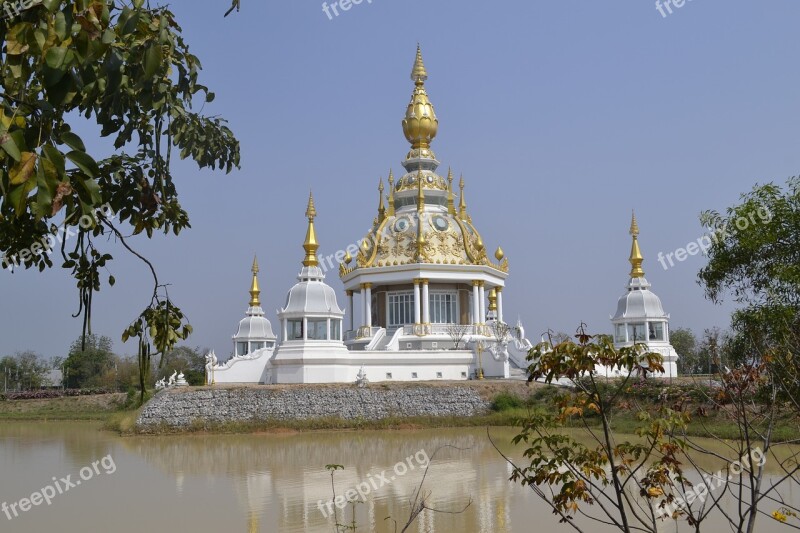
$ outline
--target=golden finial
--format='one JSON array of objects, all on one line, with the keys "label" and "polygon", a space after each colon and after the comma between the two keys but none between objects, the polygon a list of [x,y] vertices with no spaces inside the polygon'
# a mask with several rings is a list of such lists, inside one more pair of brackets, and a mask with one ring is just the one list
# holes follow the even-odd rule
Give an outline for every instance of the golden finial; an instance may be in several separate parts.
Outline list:
[{"label": "golden finial", "polygon": [[388,210],[387,215],[390,216],[395,216],[394,186],[394,180],[393,171],[390,169],[388,180],[389,188],[388,206]]},{"label": "golden finial", "polygon": [[421,52],[421,48],[418,43],[417,50],[414,65],[412,69],[411,78],[417,85],[421,85],[426,81],[428,76],[424,64]]},{"label": "golden finial", "polygon": [[303,247],[306,253],[303,263],[304,266],[309,267],[315,267],[319,265],[319,262],[316,253],[319,247],[314,226],[314,220],[317,215],[312,194],[310,191],[306,215],[308,219],[308,227],[305,241]]},{"label": "golden finial", "polygon": [[260,290],[257,275],[259,272],[259,268],[257,260],[257,257],[254,256],[253,264],[251,270],[253,275],[252,280],[250,291],[251,299],[249,303],[250,307],[260,307]]},{"label": "golden finial", "polygon": [[416,84],[402,124],[405,137],[412,145],[412,149],[428,149],[438,130],[438,120],[435,114],[434,108],[428,97],[423,83],[427,78],[427,73],[422,58],[421,50],[418,45],[417,53],[411,77]]},{"label": "golden finial", "polygon": [[382,223],[385,218],[384,195],[383,196],[384,188],[382,177],[379,182],[379,200],[378,217],[378,221]]},{"label": "golden finial", "polygon": [[456,213],[454,202],[453,187],[453,176],[452,169],[448,167],[448,178],[447,176],[448,184],[448,196],[447,200],[448,212],[451,215],[455,215]]},{"label": "golden finial", "polygon": [[466,216],[466,210],[467,208],[464,193],[465,183],[462,175],[460,179],[460,191],[459,214],[463,220]]},{"label": "golden finial", "polygon": [[630,230],[629,232],[632,237],[632,246],[629,261],[632,267],[630,274],[630,278],[643,278],[645,274],[642,268],[643,258],[638,241],[639,229],[637,221],[635,216],[635,212],[633,212]]},{"label": "golden finial", "polygon": [[492,288],[489,292],[488,299],[489,297],[489,306],[488,310],[491,311],[497,311],[498,307],[497,306],[497,294],[495,288]]},{"label": "golden finial", "polygon": [[347,251],[345,256],[344,259],[345,263],[349,265],[352,262],[353,258],[349,251]]},{"label": "golden finial", "polygon": [[502,261],[504,259],[505,255],[505,254],[501,247],[498,247],[495,253],[495,257],[498,261]]}]

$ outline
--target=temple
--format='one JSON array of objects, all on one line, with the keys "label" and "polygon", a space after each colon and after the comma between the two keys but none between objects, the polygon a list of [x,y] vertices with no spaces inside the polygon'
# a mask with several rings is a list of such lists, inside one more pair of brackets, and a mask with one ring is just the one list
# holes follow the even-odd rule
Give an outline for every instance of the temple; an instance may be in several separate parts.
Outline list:
[{"label": "temple", "polygon": [[[444,176],[437,173],[440,163],[431,146],[438,130],[439,122],[425,87],[427,72],[418,46],[411,74],[414,89],[401,126],[410,147],[402,163],[405,172],[396,179],[391,169],[385,186],[382,178],[378,185],[377,211],[368,234],[358,241],[357,251],[342,253],[339,274],[346,296],[345,309],[340,307],[334,289],[327,284],[317,255],[319,247],[315,225],[318,214],[313,195],[309,195],[305,214],[307,221],[302,264],[297,284],[289,290],[285,307],[279,310],[280,340],[276,339],[259,303],[258,266],[254,261],[250,305],[235,337],[233,357],[220,364],[212,352],[207,358],[208,383],[352,383],[356,382],[461,380],[491,378],[525,378],[526,357],[532,346],[519,322],[514,328],[505,322],[503,309],[504,287],[509,274],[509,260],[499,245],[491,255],[468,210],[463,177],[459,179],[457,202],[452,169]],[[614,321],[620,345],[640,340],[646,327],[655,333],[647,341],[669,353],[667,317],[643,276],[636,229],[631,261],[634,265],[629,293],[621,299]]]}]

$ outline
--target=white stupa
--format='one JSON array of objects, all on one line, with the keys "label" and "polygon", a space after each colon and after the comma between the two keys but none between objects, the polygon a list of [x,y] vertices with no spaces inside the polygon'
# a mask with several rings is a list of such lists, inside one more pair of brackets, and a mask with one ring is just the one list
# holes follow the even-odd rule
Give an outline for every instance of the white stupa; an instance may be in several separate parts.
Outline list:
[{"label": "white stupa", "polygon": [[665,378],[677,376],[677,363],[678,355],[669,341],[669,314],[665,313],[660,298],[650,290],[651,285],[646,279],[642,268],[643,258],[638,241],[639,229],[635,214],[632,217],[630,232],[632,239],[632,247],[629,261],[632,267],[626,293],[618,299],[617,311],[611,320],[614,327],[614,341],[617,348],[643,343],[653,352],[661,354],[663,358],[664,373],[655,376]]}]

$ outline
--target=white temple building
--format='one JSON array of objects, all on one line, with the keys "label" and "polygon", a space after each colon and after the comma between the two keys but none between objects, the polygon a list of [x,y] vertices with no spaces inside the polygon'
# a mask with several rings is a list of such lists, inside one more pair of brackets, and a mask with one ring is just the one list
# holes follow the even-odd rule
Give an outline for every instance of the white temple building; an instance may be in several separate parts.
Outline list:
[{"label": "white temple building", "polygon": [[[260,305],[257,262],[253,266],[250,307],[234,338],[234,357],[219,364],[213,352],[207,356],[208,383],[319,383],[458,380],[523,377],[532,343],[525,338],[523,326],[509,327],[504,321],[503,296],[510,263],[499,246],[490,259],[487,248],[468,211],[463,178],[459,180],[459,199],[455,201],[452,170],[445,177],[436,173],[440,163],[430,146],[438,131],[438,118],[424,88],[427,74],[419,47],[411,74],[414,89],[401,126],[410,148],[402,164],[406,172],[396,180],[391,170],[388,177],[388,196],[380,180],[377,215],[367,236],[360,241],[355,259],[348,251],[339,271],[346,297],[346,309],[340,308],[334,289],[327,284],[317,256],[318,244],[315,227],[317,212],[312,195],[305,210],[308,223],[304,247],[305,254],[297,283],[289,290],[285,307],[279,310],[280,340],[276,339]],[[621,300],[614,321],[620,345],[642,339],[671,357],[675,354],[668,342],[667,316],[644,278],[640,268],[631,273],[630,291]],[[360,308],[361,323],[355,323],[356,304]],[[644,335],[645,328],[652,328],[655,336]]]},{"label": "white temple building", "polygon": [[616,314],[611,318],[614,329],[614,343],[617,348],[639,344],[645,344],[649,351],[659,353],[663,359],[664,373],[656,376],[667,378],[676,377],[678,355],[669,341],[669,314],[665,313],[660,298],[650,290],[651,285],[646,279],[642,268],[643,258],[638,241],[639,227],[634,213],[632,217],[630,232],[632,239],[632,245],[630,259],[631,267],[630,278],[626,293],[619,298]]}]

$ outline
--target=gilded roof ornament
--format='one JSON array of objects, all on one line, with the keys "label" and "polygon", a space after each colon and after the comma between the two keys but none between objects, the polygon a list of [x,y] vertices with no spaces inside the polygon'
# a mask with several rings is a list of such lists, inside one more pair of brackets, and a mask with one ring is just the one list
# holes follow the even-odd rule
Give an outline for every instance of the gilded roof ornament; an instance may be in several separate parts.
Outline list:
[{"label": "gilded roof ornament", "polygon": [[505,254],[501,247],[498,247],[495,253],[495,257],[498,261],[502,261],[504,259],[505,255]]},{"label": "gilded roof ornament", "polygon": [[387,217],[385,216],[386,210],[384,204],[384,187],[382,177],[379,182],[379,197],[378,218],[378,222],[382,222]]},{"label": "gilded roof ornament", "polygon": [[643,258],[638,242],[639,230],[638,224],[635,215],[635,211],[632,214],[632,219],[629,233],[632,237],[632,246],[629,261],[632,267],[630,274],[630,278],[643,278],[645,274],[642,268]]},{"label": "gilded roof ornament", "polygon": [[417,48],[416,56],[415,60],[411,75],[411,80],[418,84],[427,80],[428,76],[424,64],[421,52],[421,48],[418,43]]},{"label": "gilded roof ornament", "polygon": [[390,169],[388,180],[389,188],[388,206],[388,210],[387,215],[391,217],[395,215],[395,210],[394,187],[394,180],[393,171]]},{"label": "gilded roof ornament", "polygon": [[405,136],[412,145],[412,149],[428,149],[438,130],[438,121],[432,104],[429,99],[425,90],[424,83],[428,76],[422,58],[421,50],[418,45],[417,53],[411,75],[415,87],[402,124]]},{"label": "gilded roof ornament", "polygon": [[453,182],[454,178],[453,173],[451,168],[448,168],[448,178],[447,176],[448,184],[448,197],[447,199],[448,213],[455,216],[456,212],[454,203],[453,186]]},{"label": "gilded roof ornament", "polygon": [[467,216],[466,210],[467,208],[464,193],[465,183],[462,175],[460,178],[460,191],[459,212],[459,216],[463,219]]},{"label": "gilded roof ornament", "polygon": [[304,260],[302,264],[307,267],[318,266],[319,262],[316,253],[319,247],[315,231],[314,220],[317,215],[317,212],[314,204],[313,195],[310,191],[306,215],[308,219],[308,229],[303,247],[306,253]]},{"label": "gilded roof ornament", "polygon": [[488,310],[491,311],[497,311],[498,308],[497,303],[497,293],[495,288],[492,288],[489,292],[488,298],[489,300],[489,306]]},{"label": "gilded roof ornament", "polygon": [[251,285],[250,291],[251,299],[249,303],[250,307],[260,307],[260,289],[257,275],[259,272],[259,268],[256,255],[254,257],[253,264],[251,270],[253,275]]}]

